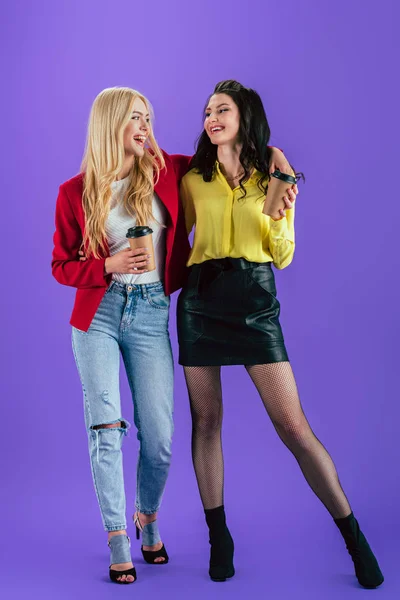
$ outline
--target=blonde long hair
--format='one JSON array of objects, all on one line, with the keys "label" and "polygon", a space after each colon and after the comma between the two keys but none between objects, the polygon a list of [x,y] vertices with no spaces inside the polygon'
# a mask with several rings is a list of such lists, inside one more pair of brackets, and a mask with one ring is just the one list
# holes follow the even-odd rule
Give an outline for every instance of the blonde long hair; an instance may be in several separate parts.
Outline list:
[{"label": "blonde long hair", "polygon": [[[111,185],[122,170],[125,156],[123,137],[125,128],[131,118],[134,100],[139,97],[151,114],[151,105],[143,95],[133,89],[124,87],[114,87],[103,90],[95,99],[91,109],[88,128],[86,146],[81,168],[84,174],[83,205],[86,220],[83,242],[83,246],[87,254],[99,258],[99,250],[106,251],[106,222],[109,214],[112,191]],[[135,157],[128,187],[123,199],[124,206],[129,214],[135,217],[138,225],[147,225],[152,218],[152,200],[154,189],[154,178],[157,182],[161,168],[165,168],[164,158],[155,138],[150,124],[148,144],[143,157]]]}]

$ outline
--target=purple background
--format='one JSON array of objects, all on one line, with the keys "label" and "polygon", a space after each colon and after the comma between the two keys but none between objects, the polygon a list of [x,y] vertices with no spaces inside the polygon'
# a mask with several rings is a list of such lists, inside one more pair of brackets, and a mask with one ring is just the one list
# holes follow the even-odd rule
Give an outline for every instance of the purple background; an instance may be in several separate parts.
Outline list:
[{"label": "purple background", "polygon": [[[231,77],[257,89],[263,97],[272,130],[272,139],[307,176],[297,205],[297,248],[294,263],[277,276],[284,332],[305,410],[317,434],[330,451],[355,512],[379,558],[387,580],[376,594],[392,600],[400,593],[397,543],[399,538],[398,355],[399,318],[398,187],[393,171],[398,170],[398,31],[396,0],[322,2],[315,0],[190,2],[182,0],[171,2],[15,0],[1,6],[3,167],[2,356],[1,506],[2,524],[1,588],[5,598],[114,598],[118,594],[171,598],[302,598],[323,600],[370,597],[371,592],[358,588],[342,541],[328,514],[309,490],[293,458],[278,440],[255,391],[241,367],[224,370],[226,486],[226,508],[236,543],[237,577],[222,586],[208,581],[208,543],[190,457],[190,416],[181,368],[176,368],[176,427],[173,464],[160,518],[162,532],[173,560],[166,569],[143,565],[138,544],[132,540],[132,554],[140,574],[136,586],[118,589],[107,581],[108,551],[91,482],[80,386],[71,350],[69,319],[75,290],[59,286],[49,275],[55,201],[59,184],[78,172],[91,102],[101,89],[116,85],[134,86],[150,98],[155,108],[157,139],[168,152],[191,153],[201,126],[202,107],[215,82]],[[132,511],[137,441],[132,434],[123,447],[129,515]],[[131,402],[123,373],[123,416],[131,420]],[[174,297],[170,331],[176,352]]]}]

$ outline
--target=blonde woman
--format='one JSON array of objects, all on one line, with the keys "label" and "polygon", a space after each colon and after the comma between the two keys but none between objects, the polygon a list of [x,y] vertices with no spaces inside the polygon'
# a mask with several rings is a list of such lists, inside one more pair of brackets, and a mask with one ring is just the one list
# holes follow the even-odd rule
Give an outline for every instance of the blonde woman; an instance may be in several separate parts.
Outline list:
[{"label": "blonde woman", "polygon": [[[159,149],[152,131],[149,101],[143,96],[130,88],[110,88],[101,92],[94,102],[90,116],[87,145],[81,173],[60,186],[56,210],[56,227],[52,265],[53,275],[59,283],[78,288],[71,320],[73,349],[84,393],[84,406],[93,479],[103,521],[111,551],[110,579],[114,582],[127,584],[136,581],[136,572],[131,561],[129,538],[126,531],[125,500],[121,446],[130,424],[122,417],[119,390],[119,355],[122,354],[134,405],[134,420],[140,445],[137,473],[135,524],[137,535],[142,532],[142,552],[146,561],[153,564],[167,564],[168,556],[159,534],[156,520],[170,464],[173,402],[173,366],[168,329],[169,295],[183,285],[190,250],[182,211],[179,204],[177,183],[187,170],[191,157],[179,155],[170,156]],[[148,271],[149,251],[130,251],[126,235],[127,229],[134,226],[152,225],[156,270]],[[279,150],[271,149],[273,165],[283,170],[288,162]]]},{"label": "blonde woman", "polygon": [[[133,583],[136,579],[136,572],[131,561],[130,544],[126,531],[125,500],[121,445],[129,427],[128,421],[122,417],[119,388],[119,358],[121,352],[134,402],[134,420],[140,445],[137,469],[136,526],[142,533],[144,560],[156,564],[167,564],[168,556],[159,534],[156,520],[170,465],[173,403],[173,365],[168,329],[169,295],[182,286],[189,246],[178,208],[177,162],[160,150],[152,132],[149,103],[145,97],[130,88],[110,88],[101,92],[95,100],[91,111],[86,149],[81,173],[60,186],[56,209],[56,227],[52,265],[53,275],[59,283],[78,288],[71,320],[73,350],[83,389],[85,418],[89,441],[90,460],[95,488],[111,554],[110,579],[119,583]],[[147,249],[131,251],[126,236],[127,229],[135,225],[152,225],[156,270],[147,271],[148,262],[152,257]],[[82,246],[87,260],[79,262],[78,251]],[[180,156],[179,166],[185,162]]]}]

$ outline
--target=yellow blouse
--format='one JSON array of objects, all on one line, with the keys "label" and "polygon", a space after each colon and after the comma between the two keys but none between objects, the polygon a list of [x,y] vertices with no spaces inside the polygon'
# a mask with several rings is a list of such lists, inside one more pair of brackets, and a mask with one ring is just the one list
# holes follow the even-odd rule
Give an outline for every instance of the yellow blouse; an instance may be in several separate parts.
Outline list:
[{"label": "yellow blouse", "polygon": [[246,197],[241,199],[243,192],[239,186],[232,190],[223,174],[217,161],[215,174],[211,182],[204,182],[201,174],[191,170],[182,179],[180,191],[185,215],[186,227],[189,234],[195,224],[194,242],[187,265],[198,264],[210,259],[230,257],[235,258],[244,258],[252,262],[273,262],[278,269],[282,269],[291,263],[295,246],[294,221],[294,207],[286,212],[286,217],[277,222],[262,213],[264,196],[257,185],[261,174],[256,170],[244,185],[247,192]]}]

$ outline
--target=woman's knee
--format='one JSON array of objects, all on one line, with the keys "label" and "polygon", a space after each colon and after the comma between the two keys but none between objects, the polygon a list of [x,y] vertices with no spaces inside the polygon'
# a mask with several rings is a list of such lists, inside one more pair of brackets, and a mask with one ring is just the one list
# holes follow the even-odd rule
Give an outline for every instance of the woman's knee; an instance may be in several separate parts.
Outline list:
[{"label": "woman's knee", "polygon": [[119,419],[121,420],[116,421],[96,423],[92,423],[89,427],[88,433],[91,434],[92,438],[96,439],[97,444],[102,443],[102,438],[106,435],[108,440],[112,440],[110,436],[118,438],[123,438],[127,433],[130,426],[129,422],[123,419]]},{"label": "woman's knee", "polygon": [[167,466],[171,463],[172,448],[171,450],[172,440],[168,437],[160,437],[157,439],[152,439],[150,442],[142,439],[140,447],[140,456],[142,460],[144,460],[146,464],[154,468]]},{"label": "woman's knee", "polygon": [[98,425],[94,425],[90,428],[94,430],[105,429],[118,428],[122,428],[126,427],[122,424],[125,422],[118,421],[117,423],[110,423],[106,424],[106,423]]},{"label": "woman's knee", "polygon": [[196,412],[192,411],[192,421],[193,431],[200,435],[207,437],[208,436],[212,437],[215,434],[220,432],[222,424],[222,410],[210,410],[206,411]]},{"label": "woman's knee", "polygon": [[274,424],[277,431],[282,440],[291,448],[296,447],[306,449],[314,437],[314,435],[305,417],[303,415],[295,418],[289,418]]},{"label": "woman's knee", "polygon": [[94,423],[90,425],[88,431],[90,452],[92,457],[96,457],[97,463],[101,462],[102,457],[111,453],[116,457],[118,455],[115,453],[120,451],[122,447],[123,439],[127,432],[130,425],[126,420],[120,419],[121,420],[110,422]]},{"label": "woman's knee", "polygon": [[137,436],[140,444],[140,455],[149,462],[156,463],[169,463],[172,451],[172,443],[173,425],[171,422],[168,426],[165,422],[162,427],[159,425],[154,424],[153,427],[139,428]]},{"label": "woman's knee", "polygon": [[130,425],[128,421],[124,419],[120,419],[116,421],[114,421],[97,423],[93,423],[90,425],[90,429],[92,430],[111,429],[115,428],[124,429],[126,430],[129,429]]}]

